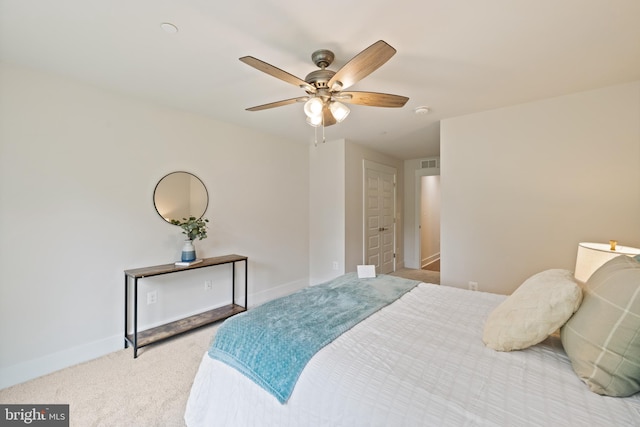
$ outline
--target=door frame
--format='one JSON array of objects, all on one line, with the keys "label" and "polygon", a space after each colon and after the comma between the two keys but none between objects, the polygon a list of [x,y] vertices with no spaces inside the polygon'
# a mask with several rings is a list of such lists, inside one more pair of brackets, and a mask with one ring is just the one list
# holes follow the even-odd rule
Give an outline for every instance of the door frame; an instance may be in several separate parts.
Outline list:
[{"label": "door frame", "polygon": [[366,264],[367,256],[367,243],[366,238],[367,220],[367,205],[366,203],[368,195],[367,180],[367,169],[372,169],[379,172],[393,175],[393,182],[394,186],[393,191],[393,249],[394,253],[393,264],[393,271],[395,272],[397,268],[397,252],[398,254],[397,242],[397,168],[390,166],[363,159],[363,163],[362,184],[363,188],[362,209],[362,222],[363,250],[362,255],[363,263]]}]

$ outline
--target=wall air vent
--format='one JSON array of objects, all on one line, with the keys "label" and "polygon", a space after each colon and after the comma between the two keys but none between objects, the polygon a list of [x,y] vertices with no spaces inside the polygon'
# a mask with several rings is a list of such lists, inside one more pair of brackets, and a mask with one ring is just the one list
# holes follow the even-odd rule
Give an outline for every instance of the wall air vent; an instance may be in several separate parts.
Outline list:
[{"label": "wall air vent", "polygon": [[440,163],[439,158],[433,158],[429,159],[426,159],[420,160],[420,169],[432,169],[436,168],[436,169],[440,167]]}]

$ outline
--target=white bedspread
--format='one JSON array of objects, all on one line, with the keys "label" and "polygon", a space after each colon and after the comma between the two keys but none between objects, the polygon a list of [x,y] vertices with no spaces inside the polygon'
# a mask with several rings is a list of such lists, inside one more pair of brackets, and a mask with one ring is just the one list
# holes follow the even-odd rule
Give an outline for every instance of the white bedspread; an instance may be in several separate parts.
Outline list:
[{"label": "white bedspread", "polygon": [[396,302],[374,314],[322,349],[309,363],[300,377],[288,402],[282,406],[274,397],[233,369],[204,355],[188,401],[185,418],[189,427],[210,426],[394,426],[640,426],[640,393],[628,398],[603,397],[590,392],[574,373],[558,339],[553,337],[527,350],[503,353],[486,348],[481,340],[484,321],[491,310],[503,300],[502,296],[428,284],[421,284]]}]

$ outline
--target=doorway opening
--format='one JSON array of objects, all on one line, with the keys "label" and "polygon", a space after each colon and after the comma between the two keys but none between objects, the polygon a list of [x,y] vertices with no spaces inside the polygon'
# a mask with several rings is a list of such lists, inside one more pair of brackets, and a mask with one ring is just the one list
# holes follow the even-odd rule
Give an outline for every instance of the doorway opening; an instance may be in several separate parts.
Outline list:
[{"label": "doorway opening", "polygon": [[433,175],[429,176],[422,176],[420,180],[420,216],[419,220],[420,228],[420,265],[421,269],[435,271],[440,271],[440,260],[441,256],[440,251],[440,175]]},{"label": "doorway opening", "polygon": [[440,218],[441,205],[440,174],[440,157],[421,159],[419,165],[415,172],[414,191],[414,211],[415,225],[414,244],[415,255],[414,262],[417,268],[424,270],[440,272],[441,263],[440,240],[440,231],[441,227]]}]

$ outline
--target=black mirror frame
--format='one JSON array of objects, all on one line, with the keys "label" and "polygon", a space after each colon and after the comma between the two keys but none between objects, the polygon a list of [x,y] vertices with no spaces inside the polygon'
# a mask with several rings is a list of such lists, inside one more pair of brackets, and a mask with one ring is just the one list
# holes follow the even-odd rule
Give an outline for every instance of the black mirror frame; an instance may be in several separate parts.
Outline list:
[{"label": "black mirror frame", "polygon": [[[156,194],[161,183],[168,177],[175,174],[186,174],[198,180],[202,186],[204,193],[206,201],[205,205],[201,213],[191,213],[186,217],[192,216],[197,218],[201,218],[205,214],[208,207],[209,201],[209,196],[208,191],[202,180],[197,176],[192,173],[184,171],[175,171],[169,173],[165,175],[159,180],[154,189],[152,201],[155,209],[159,216],[165,221],[170,224],[171,224],[170,220],[164,217],[159,210],[156,201]],[[183,218],[174,218],[180,220]]]}]

